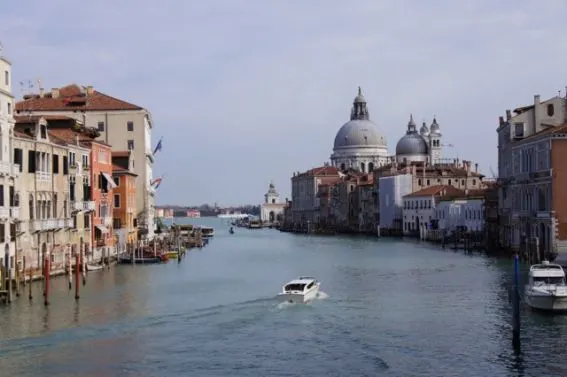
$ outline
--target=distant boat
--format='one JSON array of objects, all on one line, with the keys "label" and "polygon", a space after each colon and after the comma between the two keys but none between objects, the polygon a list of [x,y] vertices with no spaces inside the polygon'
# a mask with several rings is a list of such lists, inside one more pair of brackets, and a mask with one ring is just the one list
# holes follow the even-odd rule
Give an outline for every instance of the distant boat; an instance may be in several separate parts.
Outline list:
[{"label": "distant boat", "polygon": [[246,214],[220,214],[216,216],[219,218],[223,218],[240,219],[250,217],[250,215]]},{"label": "distant boat", "polygon": [[231,234],[234,234],[234,230],[232,226],[229,230],[230,235]]},{"label": "distant boat", "polygon": [[86,270],[89,271],[95,271],[102,270],[104,268],[103,265],[99,264],[93,264],[87,263],[86,266]]}]

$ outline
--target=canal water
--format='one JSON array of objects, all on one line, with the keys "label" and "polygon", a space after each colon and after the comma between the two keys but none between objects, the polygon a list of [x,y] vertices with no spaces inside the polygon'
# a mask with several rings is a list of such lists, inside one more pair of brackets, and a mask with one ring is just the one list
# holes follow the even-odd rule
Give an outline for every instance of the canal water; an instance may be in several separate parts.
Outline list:
[{"label": "canal water", "polygon": [[[44,307],[39,284],[34,287],[34,300],[29,302],[26,295],[11,306],[0,308],[0,376],[200,376],[401,376],[567,376],[567,360],[562,356],[567,344],[567,317],[540,316],[523,309],[523,351],[516,356],[511,348],[510,309],[508,287],[511,280],[511,264],[413,242],[359,237],[324,237],[288,234],[272,230],[237,229],[235,235],[229,235],[227,222],[217,219],[198,219],[196,223],[207,223],[216,227],[216,235],[206,248],[188,253],[184,261],[150,266],[114,266],[110,271],[91,272],[77,303],[65,279],[53,279],[54,290],[49,308]],[[300,275],[313,275],[322,281],[322,297],[309,305],[280,305],[273,299],[285,281]]]}]

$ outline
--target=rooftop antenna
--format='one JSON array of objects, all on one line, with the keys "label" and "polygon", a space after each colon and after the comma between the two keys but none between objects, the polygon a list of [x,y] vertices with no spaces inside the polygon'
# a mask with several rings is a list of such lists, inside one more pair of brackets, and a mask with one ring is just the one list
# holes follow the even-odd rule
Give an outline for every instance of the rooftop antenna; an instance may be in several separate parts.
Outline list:
[{"label": "rooftop antenna", "polygon": [[0,42],[0,56],[2,56],[3,46],[2,42]]}]

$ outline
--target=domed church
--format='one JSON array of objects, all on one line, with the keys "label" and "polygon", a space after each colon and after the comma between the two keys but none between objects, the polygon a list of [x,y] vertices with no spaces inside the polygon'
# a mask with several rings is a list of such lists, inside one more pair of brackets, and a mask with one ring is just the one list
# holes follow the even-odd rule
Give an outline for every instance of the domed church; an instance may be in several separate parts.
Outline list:
[{"label": "domed church", "polygon": [[408,164],[414,162],[426,162],[429,164],[435,164],[440,162],[442,149],[441,139],[442,135],[435,116],[429,129],[424,121],[419,132],[411,114],[406,133],[398,142],[396,146],[396,162],[403,164]]},{"label": "domed church", "polygon": [[366,100],[362,93],[360,86],[352,106],[350,120],[341,127],[337,133],[334,142],[333,152],[331,156],[331,161],[332,165],[342,170],[348,169],[352,169],[364,172],[372,172],[375,167],[381,166],[386,164],[391,160],[388,156],[387,142],[385,137],[381,130],[370,119]]}]

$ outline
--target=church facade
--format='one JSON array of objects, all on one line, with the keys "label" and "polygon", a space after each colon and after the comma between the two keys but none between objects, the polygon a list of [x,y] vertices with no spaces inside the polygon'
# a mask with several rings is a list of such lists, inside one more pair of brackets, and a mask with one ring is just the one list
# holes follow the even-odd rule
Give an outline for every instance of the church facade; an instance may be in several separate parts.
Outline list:
[{"label": "church facade", "polygon": [[270,182],[268,192],[263,196],[265,197],[264,202],[260,207],[260,218],[262,222],[270,224],[283,221],[283,217],[284,209],[287,203],[282,203],[273,183]]}]

